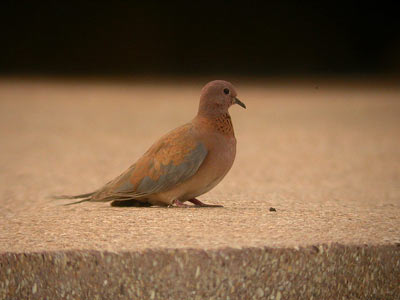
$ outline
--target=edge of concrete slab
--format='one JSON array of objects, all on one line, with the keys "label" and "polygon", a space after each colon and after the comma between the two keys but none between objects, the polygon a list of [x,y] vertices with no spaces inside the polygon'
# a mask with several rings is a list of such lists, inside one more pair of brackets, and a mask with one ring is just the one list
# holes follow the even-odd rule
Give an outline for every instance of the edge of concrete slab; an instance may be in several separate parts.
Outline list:
[{"label": "edge of concrete slab", "polygon": [[358,245],[324,244],[306,247],[284,248],[227,248],[210,250],[192,249],[150,249],[142,251],[114,252],[87,250],[47,251],[24,253],[6,252],[0,253],[0,299],[243,299],[400,299],[400,244],[384,245]]}]

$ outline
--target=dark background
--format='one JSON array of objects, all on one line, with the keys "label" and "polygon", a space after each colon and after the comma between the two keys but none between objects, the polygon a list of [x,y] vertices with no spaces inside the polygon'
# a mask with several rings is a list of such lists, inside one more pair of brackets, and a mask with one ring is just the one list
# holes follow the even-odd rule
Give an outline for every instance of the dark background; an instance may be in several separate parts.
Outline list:
[{"label": "dark background", "polygon": [[262,6],[254,2],[244,2],[240,5],[207,3],[181,5],[163,4],[142,4],[134,2],[111,2],[107,5],[94,2],[76,3],[30,3],[1,3],[1,29],[0,74],[116,75],[171,74],[182,75],[235,74],[268,76],[272,75],[359,74],[400,74],[400,18],[397,8],[388,4],[372,4],[349,2],[326,4],[276,1]]}]

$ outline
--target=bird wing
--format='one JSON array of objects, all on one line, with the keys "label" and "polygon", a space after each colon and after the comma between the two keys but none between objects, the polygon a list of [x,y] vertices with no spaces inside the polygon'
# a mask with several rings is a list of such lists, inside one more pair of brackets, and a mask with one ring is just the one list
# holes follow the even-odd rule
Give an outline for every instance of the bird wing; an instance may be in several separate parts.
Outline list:
[{"label": "bird wing", "polygon": [[148,195],[168,190],[192,177],[197,171],[207,155],[208,151],[204,144],[196,139],[193,134],[193,125],[189,123],[174,130],[164,136],[158,141],[133,165],[127,170],[96,193],[92,199],[94,201],[124,200],[144,197]]}]

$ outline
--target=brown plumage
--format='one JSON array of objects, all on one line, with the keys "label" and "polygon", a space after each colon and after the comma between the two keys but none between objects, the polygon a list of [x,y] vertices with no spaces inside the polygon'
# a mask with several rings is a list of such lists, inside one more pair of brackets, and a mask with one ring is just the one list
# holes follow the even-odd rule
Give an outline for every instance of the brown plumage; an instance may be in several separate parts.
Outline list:
[{"label": "brown plumage", "polygon": [[147,206],[156,205],[185,207],[184,201],[188,201],[198,206],[219,206],[201,203],[196,197],[209,191],[221,181],[230,169],[234,161],[236,152],[236,141],[231,119],[228,110],[232,104],[238,104],[245,108],[244,104],[237,98],[237,94],[233,86],[228,82],[220,80],[209,82],[202,90],[198,113],[192,121],[169,132],[152,145],[149,150],[130,167],[119,176],[94,192],[75,196],[60,196],[56,198],[83,199],[72,204],[88,201],[98,202],[111,201],[113,206]]}]

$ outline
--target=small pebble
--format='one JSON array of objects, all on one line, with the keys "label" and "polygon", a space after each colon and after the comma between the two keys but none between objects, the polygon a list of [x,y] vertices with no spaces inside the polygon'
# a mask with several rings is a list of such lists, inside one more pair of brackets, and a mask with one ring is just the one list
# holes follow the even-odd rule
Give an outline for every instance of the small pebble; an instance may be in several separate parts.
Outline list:
[{"label": "small pebble", "polygon": [[264,296],[264,292],[259,286],[256,291],[257,296],[261,298],[262,297]]},{"label": "small pebble", "polygon": [[37,291],[37,286],[35,282],[32,288],[32,294],[35,294]]},{"label": "small pebble", "polygon": [[276,209],[272,207],[271,208],[270,206],[269,211],[274,212],[276,212]]}]

